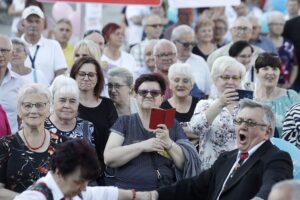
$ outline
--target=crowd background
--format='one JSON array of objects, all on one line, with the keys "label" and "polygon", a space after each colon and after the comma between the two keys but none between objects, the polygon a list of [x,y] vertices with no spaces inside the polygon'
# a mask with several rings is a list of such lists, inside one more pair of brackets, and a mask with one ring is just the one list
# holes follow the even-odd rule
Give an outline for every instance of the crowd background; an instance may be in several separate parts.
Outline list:
[{"label": "crowd background", "polygon": [[[296,0],[279,1],[271,0],[241,0],[241,5],[209,8],[170,8],[165,0],[161,6],[116,6],[106,5],[99,7],[97,22],[98,27],[92,27],[84,16],[99,6],[89,10],[87,5],[59,3],[53,4],[40,2],[33,0],[4,0],[0,5],[0,51],[0,137],[8,135],[0,140],[0,193],[12,197],[48,172],[50,157],[58,144],[69,138],[82,138],[95,148],[102,170],[91,184],[104,185],[114,184],[124,189],[153,190],[159,187],[162,180],[170,183],[197,175],[202,171],[210,168],[222,153],[236,149],[236,125],[236,119],[239,108],[239,96],[238,89],[245,89],[252,92],[256,101],[269,105],[276,117],[275,137],[284,139],[299,148],[300,144],[300,94],[300,77],[298,61],[300,57],[300,42],[297,27],[300,27],[300,2]],[[155,129],[149,129],[150,113],[153,107],[176,108],[176,120],[173,127],[169,129],[164,125],[160,125]],[[30,165],[27,173],[21,173],[10,166],[19,156],[31,154],[28,159],[34,160],[36,165]],[[21,180],[27,182],[19,186],[14,183]],[[41,158],[38,153],[44,153]]]}]

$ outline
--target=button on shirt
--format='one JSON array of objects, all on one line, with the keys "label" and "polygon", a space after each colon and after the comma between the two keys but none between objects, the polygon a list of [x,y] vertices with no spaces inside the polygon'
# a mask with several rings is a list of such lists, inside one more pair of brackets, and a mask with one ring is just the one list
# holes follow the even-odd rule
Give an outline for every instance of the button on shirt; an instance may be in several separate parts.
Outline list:
[{"label": "button on shirt", "polygon": [[[86,187],[86,191],[82,192],[82,199],[78,196],[73,197],[72,200],[100,200],[98,199],[105,200],[117,200],[118,198],[118,188],[116,187],[102,187],[96,186],[98,187]],[[64,198],[64,196],[62,192],[55,181],[51,172],[47,172],[49,173],[44,177],[39,179],[38,182],[44,182],[47,186],[52,192],[53,198],[53,200],[60,200]],[[47,200],[45,196],[40,192],[31,190],[27,190],[20,194],[20,195],[16,196],[14,200]]]},{"label": "button on shirt", "polygon": [[19,89],[23,86],[24,82],[21,77],[17,74],[13,72],[8,69],[8,70],[0,86],[0,103],[6,113],[12,133],[14,134],[18,131],[17,112],[17,96]]},{"label": "button on shirt", "polygon": [[[41,71],[44,75],[49,86],[53,80],[55,76],[55,71],[63,69],[67,69],[67,65],[62,48],[61,47],[57,41],[51,39],[47,39],[42,36],[39,41],[35,44],[33,45],[26,42],[24,35],[20,38],[26,43],[32,57],[34,56],[38,45],[40,46],[37,52],[35,61],[34,62],[35,68]],[[31,68],[32,64],[28,56],[26,60],[25,61],[25,66],[30,66]]]}]

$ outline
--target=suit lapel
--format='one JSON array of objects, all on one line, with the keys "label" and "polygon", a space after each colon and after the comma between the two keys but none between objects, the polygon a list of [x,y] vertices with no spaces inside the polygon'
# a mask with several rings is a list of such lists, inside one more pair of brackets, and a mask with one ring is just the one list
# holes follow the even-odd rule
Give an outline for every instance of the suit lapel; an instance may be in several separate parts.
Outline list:
[{"label": "suit lapel", "polygon": [[[232,178],[228,180],[223,192],[225,192],[231,188],[236,184],[237,184],[239,180],[245,176],[245,175],[253,166],[261,157],[266,151],[268,149],[272,146],[271,142],[268,140],[254,152],[254,154],[243,164]],[[231,168],[233,165],[232,163],[232,165]]]}]

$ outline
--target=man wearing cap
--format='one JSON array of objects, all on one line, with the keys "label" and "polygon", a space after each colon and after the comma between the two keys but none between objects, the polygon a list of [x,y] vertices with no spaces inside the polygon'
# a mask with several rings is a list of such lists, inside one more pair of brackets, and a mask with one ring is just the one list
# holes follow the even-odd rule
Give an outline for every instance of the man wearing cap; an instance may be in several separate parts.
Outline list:
[{"label": "man wearing cap", "polygon": [[50,39],[45,38],[41,35],[44,28],[44,21],[45,17],[43,11],[39,7],[35,6],[30,6],[25,8],[22,15],[24,27],[24,33],[21,38],[27,43],[30,53],[27,58],[25,62],[25,66],[30,66],[34,69],[38,69],[42,71],[47,79],[47,82],[50,84],[57,75],[64,74],[67,67],[66,59],[65,59],[62,48],[57,41]]},{"label": "man wearing cap", "polygon": [[293,178],[293,165],[289,154],[280,150],[268,140],[274,135],[275,117],[270,107],[264,104],[259,103],[252,100],[247,99],[241,100],[239,113],[234,121],[237,141],[237,149],[232,151],[221,154],[211,168],[204,171],[198,176],[188,179],[183,180],[171,186],[162,188],[151,192],[144,192],[144,199],[174,200],[187,199],[220,200],[258,200],[267,199],[273,185],[280,181]]}]

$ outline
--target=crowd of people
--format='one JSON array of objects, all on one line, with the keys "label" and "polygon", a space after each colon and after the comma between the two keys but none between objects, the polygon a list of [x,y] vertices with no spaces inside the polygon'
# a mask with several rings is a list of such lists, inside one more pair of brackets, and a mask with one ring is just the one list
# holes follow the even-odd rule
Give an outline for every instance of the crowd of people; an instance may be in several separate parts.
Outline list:
[{"label": "crowd of people", "polygon": [[[44,13],[42,3],[25,0],[22,8],[16,7],[17,1],[13,0],[7,12],[12,15],[19,10],[14,21],[11,35],[0,35],[0,200],[85,199],[122,199],[126,200],[187,199],[230,200],[235,199],[268,200],[296,200],[299,195],[299,182],[293,179],[293,161],[289,153],[282,150],[271,142],[272,137],[281,138],[300,149],[300,75],[299,71],[300,47],[298,32],[300,25],[300,2],[296,0],[287,0],[286,7],[288,14],[270,9],[270,1],[241,0],[240,5],[197,9],[189,8],[177,8],[177,20],[168,18],[166,2],[156,7],[126,5],[123,11],[124,21],[105,24],[102,29],[86,30],[78,42],[71,44],[72,24],[69,19],[62,18],[57,21],[50,35],[44,33],[47,17]],[[177,109],[171,127],[163,123],[150,128],[153,108],[166,109]],[[261,18],[265,14],[267,32],[263,32]],[[245,98],[243,93],[252,94]]]}]

